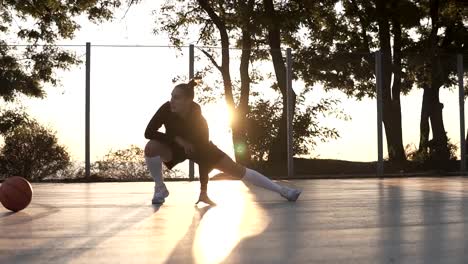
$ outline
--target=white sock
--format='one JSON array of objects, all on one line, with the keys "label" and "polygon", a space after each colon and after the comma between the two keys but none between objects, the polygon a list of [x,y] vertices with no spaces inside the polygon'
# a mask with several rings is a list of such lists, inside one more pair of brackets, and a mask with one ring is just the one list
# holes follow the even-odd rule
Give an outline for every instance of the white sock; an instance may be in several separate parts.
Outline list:
[{"label": "white sock", "polygon": [[282,187],[278,184],[272,181],[268,178],[256,171],[248,168],[246,168],[245,176],[241,179],[243,180],[263,188],[279,193]]},{"label": "white sock", "polygon": [[158,186],[164,184],[162,174],[162,162],[160,156],[150,157],[145,156],[145,160],[148,168],[152,177],[153,177],[155,184],[155,186]]}]

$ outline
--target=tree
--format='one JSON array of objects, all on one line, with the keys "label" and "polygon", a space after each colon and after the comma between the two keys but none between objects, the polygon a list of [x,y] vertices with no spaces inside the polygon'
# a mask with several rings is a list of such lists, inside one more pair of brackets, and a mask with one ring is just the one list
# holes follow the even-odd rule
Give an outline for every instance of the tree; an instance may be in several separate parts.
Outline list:
[{"label": "tree", "polygon": [[[408,74],[406,60],[401,56],[411,42],[408,31],[418,24],[421,12],[413,2],[404,0],[385,1],[381,0],[370,1],[348,0],[346,1],[320,1],[312,3],[308,2],[302,5],[310,14],[306,21],[305,27],[309,32],[310,39],[308,44],[302,46],[297,67],[299,73],[308,84],[322,83],[327,90],[336,88],[351,96],[361,99],[366,96],[375,97],[375,60],[371,53],[377,50],[382,50],[382,67],[383,121],[386,134],[389,159],[393,161],[406,161],[402,139],[402,132],[400,95],[410,91],[415,80]],[[318,13],[317,8],[323,12]]]},{"label": "tree", "polygon": [[[246,145],[246,136],[245,120],[249,110],[249,93],[250,89],[249,62],[251,57],[252,41],[251,37],[253,26],[253,16],[254,0],[249,0],[247,4],[242,1],[225,4],[229,7],[230,5],[239,11],[238,16],[234,16],[235,13],[230,14],[225,12],[221,3],[220,7],[220,11],[218,15],[211,4],[206,0],[198,0],[198,3],[208,16],[219,32],[221,43],[221,65],[218,65],[213,56],[205,50],[201,50],[209,58],[222,75],[224,86],[225,100],[232,114],[231,127],[236,160],[240,163],[246,165],[250,162],[250,154]],[[230,54],[229,56],[230,41],[228,33],[229,28],[236,28],[236,26],[241,29],[242,35],[240,39],[242,50],[240,69],[241,79],[240,96],[237,104],[235,101],[233,91],[233,86],[230,71]],[[233,21],[237,21],[237,25],[233,23],[229,25],[230,17]]]},{"label": "tree", "polygon": [[[50,83],[55,86],[60,79],[53,74],[55,69],[66,69],[80,61],[74,54],[54,45],[59,39],[71,39],[80,27],[75,18],[85,15],[91,21],[98,23],[102,21],[111,19],[113,10],[121,5],[121,0],[91,0],[69,1],[50,0],[46,1],[30,1],[2,0],[0,4],[0,97],[7,101],[12,101],[20,94],[40,98],[44,96],[43,83]],[[25,47],[12,45],[9,39],[24,41]],[[139,1],[127,0],[129,6]]]},{"label": "tree", "polygon": [[[420,23],[417,28],[417,33],[420,39],[411,45],[409,51],[413,53],[409,57],[409,67],[417,82],[418,86],[424,89],[421,111],[420,132],[420,142],[418,151],[423,155],[431,154],[433,159],[437,161],[442,165],[451,158],[451,154],[450,145],[446,133],[443,120],[443,104],[440,102],[439,95],[440,88],[444,86],[449,87],[456,84],[457,62],[455,54],[460,53],[466,53],[468,42],[468,27],[465,25],[468,20],[467,14],[463,12],[463,7],[458,5],[453,1],[445,1],[432,0],[418,2],[418,7],[422,10],[424,15],[423,20],[431,23]],[[429,133],[432,127],[432,140],[429,140]]]},{"label": "tree", "polygon": [[[293,37],[300,24],[296,14],[301,11],[297,9],[297,5],[290,5],[286,4],[278,11],[272,6],[273,2],[250,1],[213,1],[199,0],[181,4],[180,1],[174,2],[167,2],[162,8],[156,33],[162,31],[167,32],[172,43],[180,46],[189,32],[200,32],[196,42],[204,46],[215,46],[221,44],[221,63],[216,62],[215,53],[210,53],[208,49],[201,49],[221,74],[223,81],[225,99],[229,108],[234,115],[234,121],[231,125],[235,150],[236,160],[245,164],[246,158],[251,156],[243,150],[247,149],[245,143],[250,140],[245,125],[252,106],[249,102],[250,88],[251,84],[255,79],[254,69],[248,68],[254,61],[270,59],[267,52],[270,52],[276,76],[276,82],[271,86],[282,94],[282,110],[279,133],[275,134],[275,141],[271,143],[268,157],[274,160],[286,159],[285,151],[286,147],[286,87],[285,68],[281,47],[282,39],[288,39],[288,43],[299,43],[300,39],[295,41]],[[238,90],[231,75],[231,64],[230,47],[241,48],[240,77],[240,86]],[[276,21],[288,21],[286,26]],[[273,13],[275,15],[273,19],[269,16]]]},{"label": "tree", "polygon": [[[286,85],[286,68],[281,47],[282,39],[296,31],[299,25],[299,21],[296,16],[291,15],[295,11],[291,11],[287,2],[283,3],[281,11],[277,11],[272,0],[264,0],[264,13],[263,20],[267,30],[267,41],[270,48],[269,50],[271,55],[276,77],[278,87],[282,96],[282,113],[278,133],[271,147],[269,161],[272,162],[287,162],[287,95],[288,93]],[[296,109],[296,95],[294,91],[292,91],[292,109]]]},{"label": "tree", "polygon": [[32,119],[24,112],[19,112],[8,110],[0,112],[0,127],[4,128],[0,132],[4,139],[4,144],[0,150],[0,166],[1,176],[4,177],[16,175],[24,177],[30,180],[40,180],[53,175],[59,171],[64,169],[69,165],[70,161],[69,154],[63,146],[59,145],[55,133],[49,129],[41,125],[36,120]]},{"label": "tree", "polygon": [[[401,0],[385,1],[381,0],[369,1],[347,0],[345,1],[319,1],[302,3],[303,8],[309,11],[305,26],[310,33],[310,44],[303,45],[297,68],[305,81],[311,85],[316,82],[324,83],[326,89],[338,88],[348,95],[359,99],[365,96],[375,97],[374,58],[369,54],[376,50],[382,50],[383,96],[383,120],[386,131],[389,160],[405,160],[402,139],[400,96],[408,92],[417,85],[424,88],[423,105],[421,111],[421,132],[420,149],[427,152],[430,143],[437,148],[441,159],[448,160],[447,140],[442,117],[442,105],[438,99],[439,87],[453,85],[456,60],[450,53],[465,53],[467,44],[467,15],[458,1],[441,1],[431,0],[423,1]],[[433,138],[429,143],[429,120],[433,131]]]},{"label": "tree", "polygon": [[[182,45],[182,39],[189,33],[188,27],[195,25],[201,27],[197,42],[207,46],[214,45],[221,42],[221,63],[217,62],[214,54],[207,49],[201,49],[221,75],[223,81],[225,101],[232,115],[231,127],[236,161],[247,165],[250,161],[250,155],[246,147],[246,137],[245,118],[249,111],[249,99],[251,79],[249,73],[249,69],[254,43],[252,38],[255,32],[255,1],[219,1],[214,3],[205,0],[189,1],[187,5],[185,1],[171,2],[166,2],[161,9],[162,16],[158,21],[160,25],[155,32],[166,31],[173,45]],[[242,47],[241,61],[239,69],[241,78],[240,91],[238,99],[235,98],[235,89],[230,71],[230,52],[231,42],[236,43],[236,47]]]}]

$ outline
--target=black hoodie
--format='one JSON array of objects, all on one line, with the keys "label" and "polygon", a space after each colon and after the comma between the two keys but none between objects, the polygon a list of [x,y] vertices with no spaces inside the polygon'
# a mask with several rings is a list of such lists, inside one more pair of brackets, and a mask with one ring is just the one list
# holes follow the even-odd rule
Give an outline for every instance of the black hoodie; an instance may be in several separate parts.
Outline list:
[{"label": "black hoodie", "polygon": [[[167,102],[161,106],[151,119],[145,131],[145,138],[149,139],[164,140],[168,139],[173,140],[178,136],[196,146],[207,144],[209,143],[209,132],[206,120],[202,115],[200,106],[194,102],[192,104],[192,110],[187,118],[183,118],[179,116],[171,111],[170,102]],[[157,130],[163,125],[165,126],[166,132],[162,133]]]}]

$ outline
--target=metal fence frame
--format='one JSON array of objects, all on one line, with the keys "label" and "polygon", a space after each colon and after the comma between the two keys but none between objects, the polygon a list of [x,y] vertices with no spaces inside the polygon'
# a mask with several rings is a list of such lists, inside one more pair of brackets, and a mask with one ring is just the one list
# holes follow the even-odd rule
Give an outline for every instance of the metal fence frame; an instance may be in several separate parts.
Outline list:
[{"label": "metal fence frame", "polygon": [[[382,92],[382,52],[379,50],[374,53],[375,59],[376,92],[377,102],[377,150],[378,154],[376,174],[379,177],[383,177],[385,173],[384,169],[383,150],[383,115]],[[287,170],[288,178],[294,178],[293,141],[293,130],[292,126],[294,109],[292,109],[292,96],[293,92],[292,81],[292,74],[293,64],[292,51],[289,47],[286,51],[287,105],[287,157]],[[457,66],[459,93],[460,137],[460,155],[461,159],[459,173],[466,176],[465,120],[464,105],[463,58],[463,54],[457,54]],[[90,176],[90,85],[91,48],[92,46],[90,42],[86,42],[86,73],[85,88],[86,92],[85,101],[85,171],[87,177]],[[194,45],[189,45],[189,78],[194,78],[194,73],[195,59],[194,52]],[[190,160],[189,167],[189,180],[194,180],[194,163]],[[161,46],[147,46],[150,47],[163,47]]]}]

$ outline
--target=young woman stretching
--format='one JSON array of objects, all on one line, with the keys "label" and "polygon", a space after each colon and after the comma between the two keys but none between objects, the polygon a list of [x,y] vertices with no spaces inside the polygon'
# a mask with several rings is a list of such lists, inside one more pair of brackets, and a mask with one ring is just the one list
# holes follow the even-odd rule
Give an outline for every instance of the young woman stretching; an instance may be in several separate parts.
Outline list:
[{"label": "young woman stretching", "polygon": [[[234,162],[231,158],[209,141],[209,132],[206,120],[202,115],[200,106],[194,102],[194,88],[197,83],[194,79],[189,82],[176,85],[172,92],[170,101],[163,104],[151,119],[145,131],[145,137],[149,140],[145,148],[145,161],[155,182],[154,194],[152,204],[163,204],[169,193],[164,183],[162,175],[162,162],[168,169],[172,169],[175,165],[188,159],[198,164],[201,187],[200,197],[197,203],[201,201],[213,205],[207,194],[208,174],[212,169],[216,169],[242,180],[278,193],[289,201],[296,201],[302,191],[277,184],[261,174]],[[158,131],[163,124],[166,130],[164,134]]]}]

